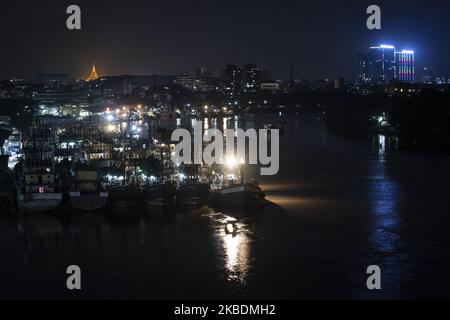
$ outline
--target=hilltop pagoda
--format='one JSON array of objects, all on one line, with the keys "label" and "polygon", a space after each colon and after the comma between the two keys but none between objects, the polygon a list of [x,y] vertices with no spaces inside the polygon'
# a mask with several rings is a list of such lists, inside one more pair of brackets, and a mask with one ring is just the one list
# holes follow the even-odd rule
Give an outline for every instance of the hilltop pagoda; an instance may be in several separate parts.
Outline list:
[{"label": "hilltop pagoda", "polygon": [[86,78],[86,81],[94,81],[98,79],[99,77],[96,70],[95,63],[93,63],[92,69],[90,74],[89,77]]}]

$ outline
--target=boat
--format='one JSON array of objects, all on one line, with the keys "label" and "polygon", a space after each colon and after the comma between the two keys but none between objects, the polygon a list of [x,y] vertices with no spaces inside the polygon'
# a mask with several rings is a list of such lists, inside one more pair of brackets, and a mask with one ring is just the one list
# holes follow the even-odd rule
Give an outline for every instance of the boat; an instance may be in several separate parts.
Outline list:
[{"label": "boat", "polygon": [[50,140],[52,135],[49,129],[41,129],[38,130],[34,129],[30,138],[24,144],[24,157],[18,169],[17,194],[17,204],[19,209],[23,211],[43,212],[55,209],[61,204],[62,198],[62,194],[59,189],[55,172],[53,157],[53,151]]},{"label": "boat", "polygon": [[242,183],[231,184],[220,189],[214,191],[213,196],[213,202],[216,206],[221,207],[229,208],[252,209],[258,208],[262,206],[264,202],[265,195],[264,193],[256,182],[252,182],[246,183],[242,182]]},{"label": "boat", "polygon": [[176,201],[177,205],[182,206],[201,206],[206,205],[210,202],[211,196],[211,190],[209,184],[197,183],[190,183],[182,185],[178,188],[176,194]]},{"label": "boat", "polygon": [[73,208],[85,211],[94,211],[106,207],[109,194],[102,187],[100,183],[97,170],[93,168],[79,168],[75,175],[75,180],[72,191],[69,192],[70,202]]},{"label": "boat", "polygon": [[140,203],[141,193],[141,189],[139,186],[130,184],[120,184],[118,185],[111,185],[106,188],[107,192],[109,193],[109,197],[108,206],[112,208],[122,209],[139,207]]},{"label": "boat", "polygon": [[155,184],[150,184],[144,187],[142,194],[143,198],[144,205],[149,206],[166,207],[175,205],[176,186],[171,183],[153,183]]}]

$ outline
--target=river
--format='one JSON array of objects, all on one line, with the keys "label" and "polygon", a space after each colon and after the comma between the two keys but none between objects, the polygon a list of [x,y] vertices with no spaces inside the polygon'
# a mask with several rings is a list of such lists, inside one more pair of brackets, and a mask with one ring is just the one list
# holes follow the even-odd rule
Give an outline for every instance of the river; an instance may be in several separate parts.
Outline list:
[{"label": "river", "polygon": [[[416,152],[391,151],[385,147],[387,138],[375,136],[375,143],[353,141],[335,134],[313,115],[290,114],[287,118],[285,133],[280,139],[280,170],[277,176],[257,177],[269,200],[278,205],[249,216],[231,212],[217,212],[207,207],[195,211],[161,216],[152,212],[131,212],[119,216],[112,213],[88,214],[78,212],[33,216],[2,212],[0,216],[0,298],[132,298],[155,299],[390,299],[413,298],[450,298],[450,184],[450,157],[426,155]],[[82,269],[82,290],[74,292],[66,289],[66,267],[75,264]],[[382,290],[371,291],[366,288],[366,268],[376,264],[381,267]],[[268,116],[259,116],[243,125],[257,127],[266,121]],[[248,175],[254,174],[255,170],[249,170]]]}]

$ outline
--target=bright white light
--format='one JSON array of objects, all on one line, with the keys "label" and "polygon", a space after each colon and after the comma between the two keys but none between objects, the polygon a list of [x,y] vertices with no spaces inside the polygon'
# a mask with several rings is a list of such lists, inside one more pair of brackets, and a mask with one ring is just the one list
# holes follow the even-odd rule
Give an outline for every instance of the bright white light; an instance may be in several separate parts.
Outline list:
[{"label": "bright white light", "polygon": [[402,53],[405,54],[414,54],[414,51],[410,50],[402,50]]},{"label": "bright white light", "polygon": [[114,117],[112,116],[114,115],[108,114],[106,118],[107,118],[108,121],[113,121]]},{"label": "bright white light", "polygon": [[380,48],[385,49],[394,49],[396,48],[392,45],[388,45],[382,44],[381,43]]},{"label": "bright white light", "polygon": [[233,157],[228,157],[226,160],[226,164],[230,169],[231,167],[231,169],[235,167],[237,163],[236,164],[236,159]]}]

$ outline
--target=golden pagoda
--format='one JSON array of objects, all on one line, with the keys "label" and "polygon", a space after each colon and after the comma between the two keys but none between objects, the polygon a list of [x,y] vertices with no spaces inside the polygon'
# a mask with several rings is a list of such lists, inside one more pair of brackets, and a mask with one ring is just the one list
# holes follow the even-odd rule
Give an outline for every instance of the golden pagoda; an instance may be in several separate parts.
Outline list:
[{"label": "golden pagoda", "polygon": [[99,77],[96,70],[95,63],[93,63],[92,71],[91,72],[89,76],[89,77],[86,78],[86,81],[93,81],[98,79]]}]

